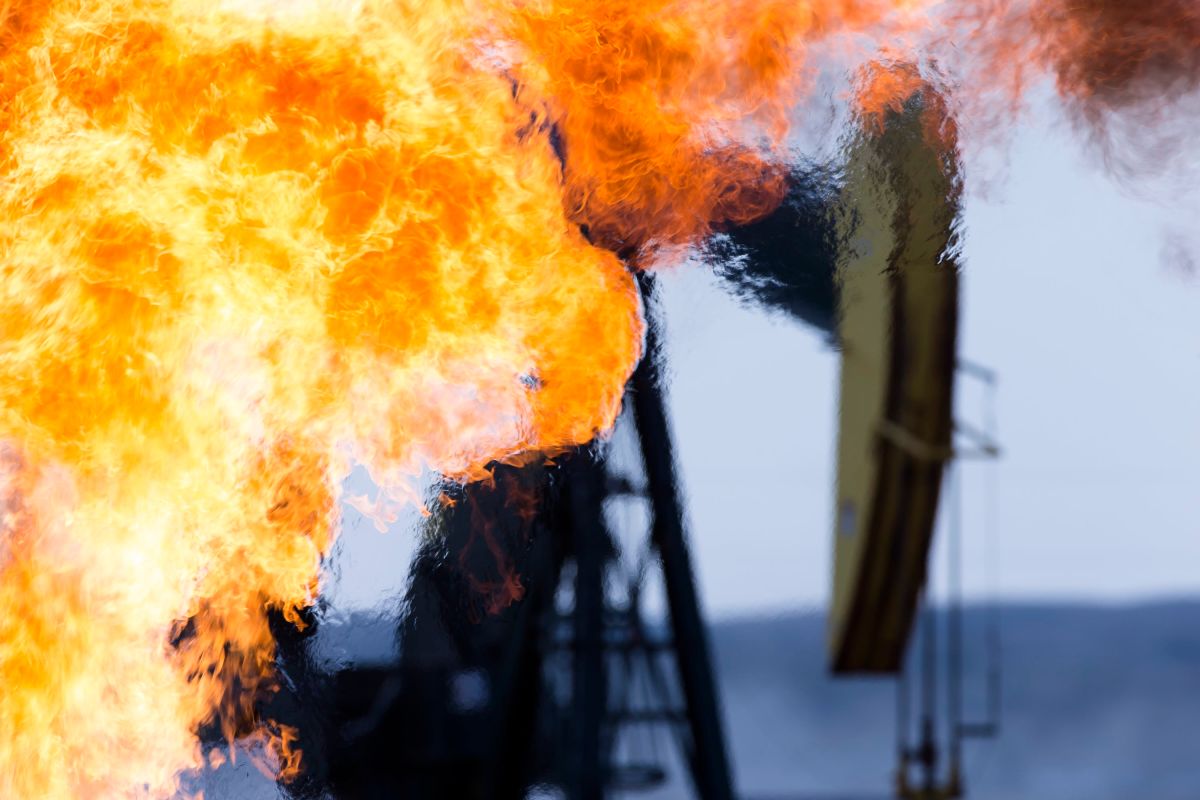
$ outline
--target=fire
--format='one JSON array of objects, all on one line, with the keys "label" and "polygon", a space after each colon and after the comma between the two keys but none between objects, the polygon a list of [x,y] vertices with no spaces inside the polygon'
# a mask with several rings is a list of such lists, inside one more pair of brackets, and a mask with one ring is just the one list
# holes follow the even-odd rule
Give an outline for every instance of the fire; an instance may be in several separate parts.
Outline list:
[{"label": "fire", "polygon": [[336,535],[341,481],[357,461],[395,498],[425,469],[470,481],[492,460],[517,461],[586,442],[611,426],[641,345],[640,307],[632,277],[614,251],[649,266],[658,245],[686,243],[724,223],[751,219],[779,201],[789,110],[803,87],[804,41],[880,23],[895,3],[774,0],[493,2],[254,2],[249,10],[205,0],[10,0],[0,4],[0,692],[0,796],[16,798],[167,797],[179,792],[181,773],[204,767],[197,729],[215,721],[228,739],[264,744],[264,767],[285,776],[297,768],[291,733],[255,716],[255,698],[271,688],[274,648],[265,613],[273,607],[295,622],[320,591],[321,565]]},{"label": "fire", "polygon": [[1032,71],[1043,70],[1051,73],[1060,94],[1074,101],[1092,103],[1093,112],[1153,100],[1168,100],[1200,87],[1200,9],[1190,0],[1154,0],[1133,4],[1118,0],[1052,0],[1043,3],[1026,0],[993,0],[961,12],[961,18],[976,24],[975,50],[988,56],[986,66],[997,70],[993,79],[1001,81],[1010,76],[1019,92]]},{"label": "fire", "polygon": [[711,231],[714,225],[746,223],[774,209],[786,191],[786,137],[792,112],[810,78],[806,46],[839,34],[886,28],[894,32],[915,23],[904,15],[928,4],[914,1],[830,0],[818,3],[789,0],[553,0],[519,5],[508,26],[518,50],[516,61],[522,96],[533,107],[543,104],[565,143],[565,200],[570,218],[585,225],[594,240],[615,251],[644,257],[658,246],[685,243]]},{"label": "fire", "polygon": [[972,121],[979,130],[1009,130],[1031,88],[1049,81],[1070,118],[1091,142],[1098,145],[1108,167],[1123,177],[1140,177],[1182,166],[1191,174],[1181,157],[1190,158],[1184,145],[1193,139],[1200,103],[1200,6],[1191,0],[982,0],[955,8],[930,50],[954,63],[959,92],[955,104],[959,118]]}]

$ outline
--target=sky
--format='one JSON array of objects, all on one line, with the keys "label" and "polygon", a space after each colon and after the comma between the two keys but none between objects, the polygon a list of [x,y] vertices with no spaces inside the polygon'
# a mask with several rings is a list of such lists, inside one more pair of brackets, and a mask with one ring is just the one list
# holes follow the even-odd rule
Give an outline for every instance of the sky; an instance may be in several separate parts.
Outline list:
[{"label": "sky", "polygon": [[[973,187],[968,161],[959,356],[997,370],[996,412],[1004,457],[995,465],[964,464],[965,592],[972,598],[1125,600],[1200,592],[1200,418],[1200,276],[1162,255],[1164,246],[1198,218],[1200,194],[1164,196],[1157,187],[1119,186],[1050,105],[1042,104],[1006,146],[1004,166]],[[738,306],[710,275],[680,270],[662,282],[670,332],[671,407],[690,505],[691,527],[706,607],[715,616],[823,606],[829,596],[838,357],[819,334],[787,319]],[[979,423],[981,394],[961,381],[956,418]],[[989,480],[995,493],[992,541],[986,533]]]},{"label": "sky", "polygon": [[[995,406],[1003,458],[994,464],[970,462],[963,465],[965,589],[968,598],[1071,599],[1119,602],[1200,592],[1200,509],[1195,485],[1200,478],[1200,276],[1162,255],[1165,246],[1194,223],[1200,211],[1200,191],[1178,196],[1154,186],[1127,187],[1116,182],[1048,102],[1027,117],[982,177],[968,167],[959,356],[994,369],[999,377]],[[739,304],[711,274],[694,265],[664,273],[659,285],[667,326],[669,402],[702,600],[708,614],[718,617],[824,608],[830,591],[838,357],[821,334],[785,317]],[[419,518],[410,511],[385,535],[348,508],[327,592],[335,609],[392,604],[404,585]],[[956,418],[979,424],[982,406],[979,393],[960,381]],[[935,544],[933,585],[943,585],[940,548]],[[362,492],[367,484],[360,474],[350,480],[350,493]]]}]

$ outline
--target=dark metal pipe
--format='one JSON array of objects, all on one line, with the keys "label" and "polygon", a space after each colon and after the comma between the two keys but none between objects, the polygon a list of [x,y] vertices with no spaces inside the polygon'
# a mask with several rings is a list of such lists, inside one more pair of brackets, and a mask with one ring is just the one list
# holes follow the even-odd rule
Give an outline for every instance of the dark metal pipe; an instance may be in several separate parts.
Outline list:
[{"label": "dark metal pipe", "polygon": [[657,324],[651,309],[654,280],[643,272],[638,278],[647,320],[646,354],[635,371],[632,381],[633,410],[644,458],[648,492],[653,510],[652,539],[660,555],[680,678],[685,698],[692,743],[689,755],[692,776],[698,796],[704,800],[731,800],[733,793],[720,709],[707,634],[701,615],[685,534],[667,418],[661,391],[657,357],[659,346]]},{"label": "dark metal pipe", "polygon": [[607,773],[601,738],[608,708],[604,639],[604,564],[607,553],[607,534],[602,523],[603,476],[599,467],[589,459],[579,459],[574,466],[570,487],[573,541],[576,565],[574,597],[574,680],[573,693],[576,745],[576,769],[571,789],[572,800],[602,800],[605,794]]}]

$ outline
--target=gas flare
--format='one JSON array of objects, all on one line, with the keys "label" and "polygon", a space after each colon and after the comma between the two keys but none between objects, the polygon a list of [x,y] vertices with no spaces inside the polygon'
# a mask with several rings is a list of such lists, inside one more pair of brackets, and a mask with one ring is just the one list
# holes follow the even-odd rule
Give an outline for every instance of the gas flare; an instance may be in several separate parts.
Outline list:
[{"label": "gas flare", "polygon": [[266,768],[285,776],[297,768],[291,733],[256,717],[255,699],[271,687],[274,647],[265,612],[272,607],[297,624],[320,590],[320,570],[337,532],[340,483],[356,461],[397,498],[423,469],[470,481],[491,461],[517,461],[586,442],[611,426],[642,342],[640,310],[633,279],[615,251],[650,266],[657,245],[687,243],[720,224],[754,218],[779,200],[788,112],[802,87],[805,41],[882,23],[898,2],[741,0],[493,3],[462,0],[254,2],[248,10],[209,0],[6,0],[0,8],[0,686],[0,797],[45,799],[174,795],[183,773],[206,763],[196,731],[215,722],[228,738],[267,743]]},{"label": "gas flare", "polygon": [[920,4],[845,0],[817,3],[782,0],[624,0],[555,0],[520,5],[508,25],[518,49],[515,60],[521,94],[532,105],[543,104],[563,141],[565,195],[569,217],[585,225],[594,240],[615,251],[636,254],[648,246],[683,243],[709,232],[714,224],[748,222],[774,209],[786,191],[783,159],[790,114],[809,78],[804,45],[836,33],[874,29],[889,19],[896,28],[904,24],[894,13]]}]

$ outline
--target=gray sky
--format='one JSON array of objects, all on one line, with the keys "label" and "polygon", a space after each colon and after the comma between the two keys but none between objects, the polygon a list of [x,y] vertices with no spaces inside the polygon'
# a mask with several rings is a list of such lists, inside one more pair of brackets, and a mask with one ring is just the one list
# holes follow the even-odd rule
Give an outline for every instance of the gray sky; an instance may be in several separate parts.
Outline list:
[{"label": "gray sky", "polygon": [[[1098,169],[1077,138],[1043,107],[1010,143],[1006,175],[991,175],[986,197],[971,191],[966,206],[961,355],[996,369],[1001,376],[997,408],[1005,457],[994,469],[997,515],[996,556],[985,561],[981,540],[988,466],[967,465],[965,475],[967,592],[977,594],[988,587],[987,566],[1001,595],[1020,598],[1072,597],[1118,601],[1163,594],[1200,592],[1200,515],[1195,497],[1200,476],[1200,279],[1166,265],[1160,256],[1168,228],[1193,225],[1200,207],[1200,193],[1166,202],[1133,198]],[[791,321],[740,306],[704,270],[680,268],[660,281],[669,328],[670,407],[689,505],[693,546],[706,607],[713,616],[824,606],[829,591],[837,358],[818,334]],[[348,579],[329,582],[334,605],[363,607],[391,600],[404,584],[414,541],[414,514],[381,535],[350,509],[335,569]],[[959,417],[978,420],[979,404],[966,392]]]}]

